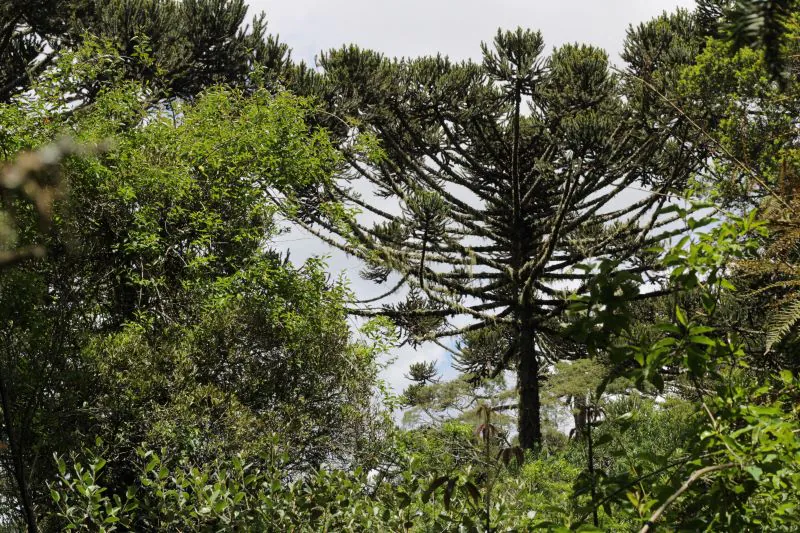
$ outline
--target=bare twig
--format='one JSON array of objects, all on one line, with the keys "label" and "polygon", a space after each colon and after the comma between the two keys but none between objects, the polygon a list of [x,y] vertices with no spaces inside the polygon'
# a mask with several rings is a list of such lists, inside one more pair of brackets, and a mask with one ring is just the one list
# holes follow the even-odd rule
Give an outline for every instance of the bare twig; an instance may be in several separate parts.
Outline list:
[{"label": "bare twig", "polygon": [[654,527],[655,523],[670,506],[696,481],[705,475],[713,472],[735,467],[737,463],[730,462],[730,463],[719,464],[706,467],[697,470],[690,475],[677,491],[672,494],[651,516],[649,520],[644,525],[638,533],[649,533]]}]

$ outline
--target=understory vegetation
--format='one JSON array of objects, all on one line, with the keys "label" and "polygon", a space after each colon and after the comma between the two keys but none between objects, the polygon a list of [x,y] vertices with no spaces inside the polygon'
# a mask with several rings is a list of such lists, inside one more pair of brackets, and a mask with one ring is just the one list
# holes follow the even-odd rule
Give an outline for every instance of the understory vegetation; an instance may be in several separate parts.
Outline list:
[{"label": "understory vegetation", "polygon": [[[316,69],[292,58],[288,46],[267,33],[264,16],[249,20],[243,0],[11,0],[0,12],[0,530],[55,531],[800,531],[800,129],[800,5],[794,0],[699,0],[694,11],[680,9],[629,28],[618,67],[605,51],[582,43],[548,49],[539,31],[500,29],[476,60],[457,62],[442,56],[398,59],[352,45],[320,53]],[[380,297],[365,300],[320,257],[293,262],[291,227],[357,259]],[[408,365],[406,390],[396,391],[380,376],[403,345],[446,356],[452,370],[432,359]]]}]

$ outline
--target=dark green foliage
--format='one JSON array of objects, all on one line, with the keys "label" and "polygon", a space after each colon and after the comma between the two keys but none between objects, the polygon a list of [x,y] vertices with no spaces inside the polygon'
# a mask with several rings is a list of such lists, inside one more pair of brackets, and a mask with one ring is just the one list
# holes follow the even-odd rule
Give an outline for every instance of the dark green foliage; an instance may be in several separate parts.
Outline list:
[{"label": "dark green foliage", "polygon": [[[488,494],[491,530],[504,531],[539,528],[567,531],[563,526],[591,530],[580,522],[589,500],[583,492],[582,468],[585,461],[585,447],[578,439],[547,456],[521,456],[521,449],[508,447],[493,438],[487,457],[485,420],[475,425],[452,421],[435,428],[419,429],[401,433],[374,477],[368,480],[362,471],[323,470],[293,481],[282,476],[291,456],[279,453],[259,458],[214,459],[200,466],[187,459],[171,459],[168,451],[137,451],[137,484],[117,499],[107,486],[108,464],[102,458],[103,443],[95,451],[68,461],[59,460],[61,475],[51,486],[60,516],[77,527],[105,522],[105,528],[135,525],[140,531],[168,527],[243,529],[279,528],[315,531],[326,526],[359,531],[388,530],[438,531],[447,530],[485,531],[485,512]],[[650,467],[641,457],[681,457],[692,421],[687,404],[676,403],[661,408],[648,401],[628,402],[606,404],[611,423],[600,433],[597,462],[610,478],[622,480],[633,469]],[[623,531],[636,527],[637,521],[615,499],[614,508],[600,514],[600,530]],[[667,472],[658,477],[651,479],[668,480]]]},{"label": "dark green foliage", "polygon": [[409,368],[409,373],[406,377],[411,380],[423,384],[438,382],[438,373],[436,369],[435,362],[421,362],[419,363],[413,363]]},{"label": "dark green foliage", "polygon": [[[39,0],[32,2],[22,0],[4,2],[0,8],[0,26],[3,30],[0,39],[0,101],[5,102],[20,90],[28,86],[37,73],[27,71],[33,67],[33,63],[42,52],[44,42],[54,39],[65,32],[68,18],[64,17],[71,9],[75,9],[74,3],[58,0]],[[38,67],[39,71],[44,67]]]},{"label": "dark green foliage", "polygon": [[249,460],[238,455],[229,460],[217,458],[200,465],[184,459],[171,466],[167,463],[164,453],[140,450],[136,462],[138,469],[136,483],[123,493],[112,493],[106,483],[106,460],[89,455],[87,465],[69,465],[59,460],[60,478],[51,487],[60,525],[71,530],[106,531],[128,530],[145,531],[318,531],[326,529],[348,531],[402,531],[415,518],[410,509],[406,512],[401,511],[397,496],[389,489],[373,496],[369,495],[369,482],[364,472],[321,471],[291,482],[286,480],[284,468],[291,463],[288,455],[276,453],[265,459]]},{"label": "dark green foliage", "polygon": [[732,4],[731,0],[697,0],[695,12],[697,23],[701,32],[705,35],[713,37],[719,37],[721,32],[721,27],[726,9]]},{"label": "dark green foliage", "polygon": [[[701,305],[687,309],[676,305],[673,315],[655,326],[661,333],[660,338],[634,344],[623,341],[613,346],[612,360],[633,363],[624,373],[643,389],[646,383],[667,394],[671,387],[665,383],[664,368],[678,369],[690,384],[699,414],[691,429],[684,458],[659,457],[657,453],[639,458],[638,464],[650,470],[646,479],[672,471],[670,479],[648,483],[635,488],[644,474],[634,473],[634,479],[621,483],[613,477],[602,481],[600,492],[605,493],[604,502],[610,502],[624,493],[645,524],[641,531],[649,531],[659,519],[687,530],[702,527],[762,528],[766,530],[789,531],[793,527],[791,513],[798,505],[796,494],[786,494],[782,488],[796,483],[798,446],[795,410],[797,395],[796,378],[785,369],[778,374],[752,367],[739,336],[729,329],[715,327],[717,315],[725,312],[722,302],[735,288],[724,276],[731,261],[758,251],[758,239],[765,236],[765,223],[756,220],[754,214],[744,217],[732,217],[704,233],[696,233],[696,242],[685,239],[666,251],[663,261],[675,290],[697,295]],[[619,334],[624,338],[626,334],[623,327]]]},{"label": "dark green foliage", "polygon": [[709,155],[710,143],[698,130],[698,123],[702,125],[707,114],[702,108],[694,109],[688,115],[683,112],[692,101],[689,97],[684,99],[678,90],[684,70],[694,63],[704,44],[704,37],[694,15],[684,10],[678,10],[673,13],[665,13],[654,19],[629,28],[621,55],[627,66],[623,76],[623,92],[633,116],[640,126],[638,133],[641,143],[666,128],[673,134],[658,153],[650,155],[645,164],[644,183],[657,183],[665,169],[671,169],[681,175],[671,176],[681,184],[677,191],[685,190],[688,179],[697,173],[705,171],[706,161]]},{"label": "dark green foliage", "polygon": [[[762,370],[797,369],[792,340],[796,320],[794,264],[796,260],[796,195],[798,168],[797,133],[795,125],[799,101],[796,83],[777,84],[773,81],[766,56],[761,50],[747,47],[738,48],[727,39],[712,39],[698,57],[694,66],[684,72],[680,87],[687,100],[697,102],[691,107],[692,113],[701,108],[709,116],[707,133],[718,145],[711,171],[705,180],[714,184],[717,201],[746,210],[759,208],[761,217],[770,223],[770,236],[759,238],[759,250],[736,260],[733,281],[741,291],[726,303],[728,316],[720,317],[720,326],[737,330],[746,342],[745,350],[752,356],[751,365]],[[797,70],[798,15],[795,10],[782,19],[784,41],[780,57],[786,69]],[[779,342],[785,338],[788,342],[782,347]]]},{"label": "dark green foliage", "polygon": [[785,82],[785,64],[782,50],[786,33],[786,23],[790,15],[799,6],[795,0],[740,0],[735,2],[729,11],[725,13],[727,20],[727,29],[736,50],[746,46],[758,46],[763,47],[766,66],[772,78]]},{"label": "dark green foliage", "polygon": [[[3,3],[0,12],[0,102],[8,102],[13,95],[30,87],[31,83],[66,50],[80,47],[87,34],[111,41],[118,54],[125,58],[125,76],[148,83],[158,96],[190,98],[209,85],[223,83],[250,87],[256,68],[264,67],[270,75],[277,76],[288,67],[289,55],[287,46],[278,42],[276,38],[266,34],[266,24],[263,14],[253,19],[251,27],[245,29],[247,8],[243,0],[36,0],[32,2],[14,0]],[[145,66],[135,60],[143,46],[151,51],[153,62]],[[97,79],[94,84],[84,87],[79,97],[91,100],[97,93]]]},{"label": "dark green foliage", "polygon": [[497,369],[502,368],[504,354],[514,353],[516,340],[513,329],[507,326],[501,326],[492,328],[484,328],[464,334],[459,342],[458,353],[454,356],[453,367],[465,374],[477,377],[487,377],[497,373]]},{"label": "dark green foliage", "polygon": [[[520,440],[527,449],[540,442],[538,387],[542,355],[556,359],[575,352],[572,345],[562,340],[560,318],[569,300],[563,284],[572,283],[584,291],[593,266],[579,273],[579,265],[592,265],[609,254],[633,269],[645,269],[636,252],[654,239],[665,222],[653,214],[665,201],[664,193],[684,184],[692,167],[685,162],[696,154],[668,137],[672,129],[649,125],[647,131],[639,128],[644,118],[626,106],[619,78],[610,71],[605,52],[591,47],[567,44],[545,57],[540,33],[520,29],[498,33],[492,45],[483,45],[483,62],[454,63],[442,56],[390,61],[376,52],[349,47],[324,54],[319,61],[325,70],[319,93],[331,112],[350,121],[351,126],[330,120],[327,124],[339,135],[349,166],[325,193],[378,219],[372,226],[359,224],[353,217],[332,218],[323,213],[300,222],[313,231],[345,237],[338,245],[380,270],[382,280],[393,269],[411,289],[408,303],[359,310],[361,314],[385,314],[395,319],[413,343],[497,328],[506,337],[494,355],[476,348],[458,357],[463,367],[481,375],[496,375],[504,369],[517,369],[520,392]],[[356,192],[361,181],[368,181],[379,196],[399,202],[402,211],[395,215],[377,207]],[[627,188],[651,185],[656,193],[624,207],[615,202]],[[381,148],[363,153],[363,142],[352,146],[353,128]],[[464,329],[452,326],[448,320],[459,315],[471,321]]]},{"label": "dark green foliage", "polygon": [[[242,2],[133,0],[106,2],[44,2],[0,7],[6,104],[0,104],[1,158],[17,163],[0,168],[0,510],[2,526],[27,530],[248,531],[653,531],[796,531],[800,499],[797,351],[797,93],[788,72],[796,68],[798,17],[793,3],[701,1],[695,14],[679,11],[630,29],[624,52],[629,71],[615,74],[599,49],[569,44],[544,57],[541,35],[528,31],[499,32],[480,63],[453,63],[441,56],[397,61],[352,46],[323,55],[324,74],[287,66],[286,48],[264,35],[261,23],[242,31]],[[365,277],[381,283],[401,274],[387,295],[408,288],[405,302],[347,310],[348,290],[315,259],[297,267],[270,249],[279,210],[366,262]],[[377,357],[397,339],[389,321],[374,318],[354,341],[346,318],[349,312],[390,317],[405,343],[439,342],[463,374],[444,381],[432,361],[410,366],[412,385],[396,399],[377,378]],[[404,405],[407,429],[394,428],[376,400],[380,393],[388,406]],[[280,90],[282,80],[319,98],[326,110]],[[367,181],[378,197],[398,201],[397,210],[358,194]],[[507,387],[508,370],[516,370],[518,392]],[[52,49],[30,63],[45,41]]]}]

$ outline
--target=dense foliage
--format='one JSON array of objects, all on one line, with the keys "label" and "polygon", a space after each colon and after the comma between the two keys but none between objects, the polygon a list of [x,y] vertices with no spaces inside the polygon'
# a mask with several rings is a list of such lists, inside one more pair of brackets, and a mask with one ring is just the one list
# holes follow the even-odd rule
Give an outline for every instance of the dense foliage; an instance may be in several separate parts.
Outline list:
[{"label": "dense foliage", "polygon": [[[254,67],[264,67],[277,77],[288,67],[289,48],[267,33],[263,13],[246,26],[247,5],[241,0],[37,0],[33,1],[7,0],[0,7],[0,102],[8,102],[14,95],[24,91],[44,72],[68,52],[94,36],[110,40],[122,58],[126,75],[148,84],[159,97],[191,98],[211,84],[225,83],[249,87]],[[75,97],[91,100],[97,93],[99,80],[86,80]],[[151,64],[143,64],[134,60],[144,45],[150,49],[154,60]]]},{"label": "dense foliage", "polygon": [[[296,267],[268,246],[279,230],[267,193],[271,188],[302,187],[327,179],[338,158],[323,134],[310,131],[304,121],[309,104],[285,93],[253,92],[248,97],[233,89],[208,89],[190,103],[176,103],[167,109],[149,107],[146,86],[121,82],[100,92],[92,105],[69,115],[61,113],[58,101],[48,101],[50,86],[3,106],[6,152],[36,147],[68,132],[79,144],[106,143],[105,152],[67,159],[62,166],[63,197],[54,206],[51,226],[41,244],[48,250],[46,261],[30,262],[2,273],[0,286],[3,333],[2,378],[4,426],[8,439],[8,498],[21,493],[30,525],[34,507],[44,512],[51,502],[44,483],[56,473],[50,457],[77,449],[100,436],[106,443],[107,472],[122,489],[134,475],[132,464],[139,445],[173,448],[198,462],[239,453],[262,454],[276,431],[284,433],[279,445],[292,450],[292,465],[298,469],[329,462],[346,462],[372,452],[382,430],[372,404],[377,369],[373,344],[351,339],[343,304],[347,293],[343,283],[329,279],[318,260]],[[19,246],[27,245],[36,227],[21,204],[12,240]],[[65,58],[68,72],[77,77],[72,58]]]},{"label": "dense foliage", "polygon": [[[264,34],[263,18],[242,32],[245,5],[237,1],[126,1],[35,2],[38,10],[1,8],[0,167],[0,527],[10,530],[173,531],[797,531],[800,502],[800,416],[798,250],[798,8],[795,1],[700,1],[696,12],[677,11],[630,28],[624,47],[625,72],[611,71],[604,51],[571,44],[544,58],[541,36],[532,30],[500,31],[480,63],[454,63],[443,57],[395,60],[353,46],[323,54],[320,73],[290,63],[287,48]],[[296,265],[278,247],[286,217],[365,261],[365,276],[406,297],[365,309],[318,257]],[[410,387],[396,397],[379,378],[382,358],[394,345],[434,340],[450,351],[459,376],[447,380],[430,361],[409,366]],[[370,316],[354,326],[348,315]],[[182,24],[166,23],[180,11]]]}]

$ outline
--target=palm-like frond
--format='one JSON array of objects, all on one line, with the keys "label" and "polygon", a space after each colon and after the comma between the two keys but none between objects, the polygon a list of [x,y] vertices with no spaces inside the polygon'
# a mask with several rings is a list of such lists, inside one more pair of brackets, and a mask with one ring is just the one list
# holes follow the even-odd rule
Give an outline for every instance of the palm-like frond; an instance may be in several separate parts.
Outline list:
[{"label": "palm-like frond", "polygon": [[766,327],[766,352],[768,352],[777,344],[786,338],[793,332],[794,328],[800,320],[800,295],[793,293],[791,298],[786,304],[778,306],[772,314],[767,318]]}]

